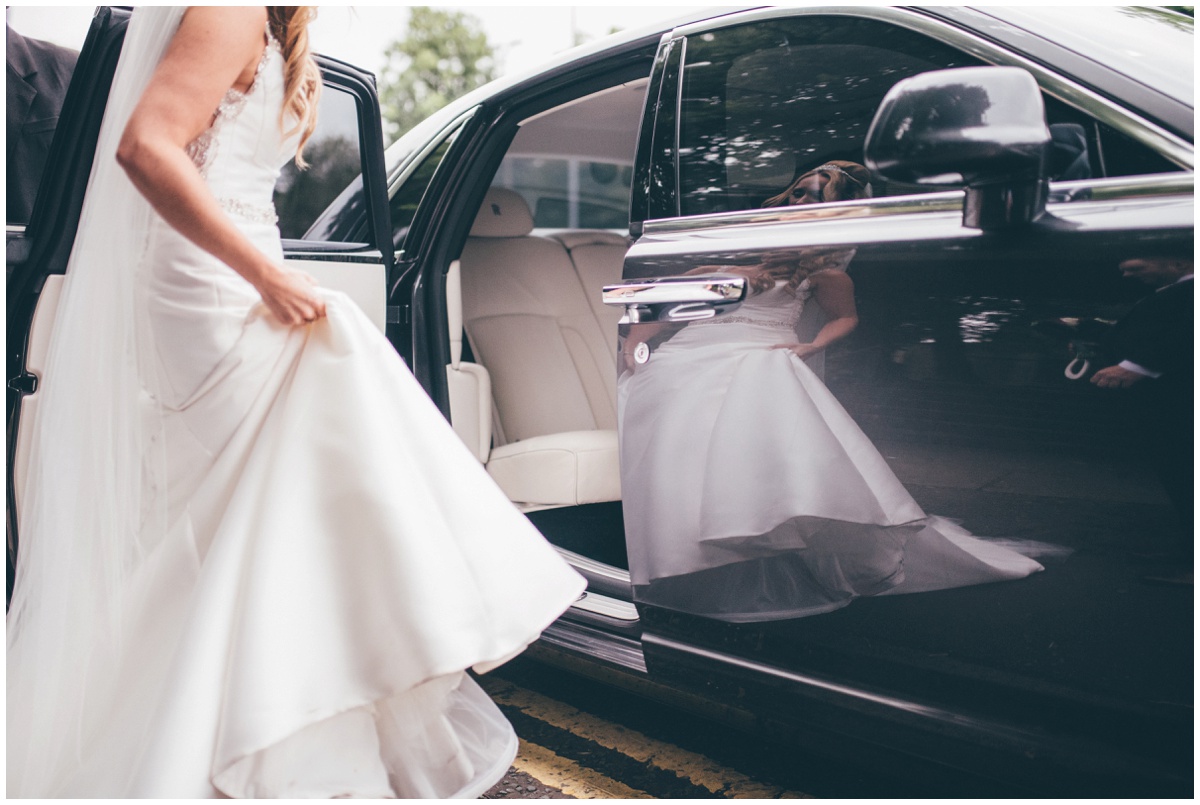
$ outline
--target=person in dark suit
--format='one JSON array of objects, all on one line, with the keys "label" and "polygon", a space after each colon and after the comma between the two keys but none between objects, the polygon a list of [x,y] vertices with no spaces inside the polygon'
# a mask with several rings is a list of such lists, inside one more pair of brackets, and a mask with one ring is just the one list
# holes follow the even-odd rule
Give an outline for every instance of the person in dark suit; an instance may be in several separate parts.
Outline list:
[{"label": "person in dark suit", "polygon": [[[1190,567],[1194,554],[1194,465],[1193,444],[1194,422],[1194,353],[1193,330],[1194,305],[1193,260],[1152,257],[1127,260],[1119,265],[1123,274],[1158,288],[1139,302],[1114,326],[1112,346],[1120,362],[1097,371],[1090,382],[1101,388],[1130,389],[1142,396],[1141,418],[1160,479],[1179,517],[1182,557]],[[1157,580],[1192,583],[1191,572]]]},{"label": "person in dark suit", "polygon": [[16,224],[28,223],[55,128],[78,55],[76,51],[41,40],[25,37],[6,24],[7,78],[6,83],[7,121],[7,203],[6,222]]}]

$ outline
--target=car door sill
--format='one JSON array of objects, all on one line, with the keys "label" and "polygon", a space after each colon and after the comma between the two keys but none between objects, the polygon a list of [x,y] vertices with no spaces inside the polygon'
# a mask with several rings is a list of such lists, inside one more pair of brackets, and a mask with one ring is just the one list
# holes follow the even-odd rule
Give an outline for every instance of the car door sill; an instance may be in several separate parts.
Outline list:
[{"label": "car door sill", "polygon": [[572,606],[572,608],[589,612],[626,622],[636,622],[639,618],[636,607],[630,602],[618,600],[590,590],[583,594]]},{"label": "car door sill", "polygon": [[560,555],[575,569],[588,580],[588,592],[597,593],[622,602],[631,603],[633,599],[630,574],[627,570],[595,560],[591,558],[560,547],[554,546]]},{"label": "car door sill", "polygon": [[[577,612],[573,609],[568,614],[550,625],[531,649],[534,656],[556,664],[561,664],[565,661],[573,667],[577,666],[579,657],[622,672],[633,672],[643,678],[648,672],[640,641],[636,638],[619,635],[598,625],[579,622],[573,617]],[[567,658],[575,658],[573,663]]]}]

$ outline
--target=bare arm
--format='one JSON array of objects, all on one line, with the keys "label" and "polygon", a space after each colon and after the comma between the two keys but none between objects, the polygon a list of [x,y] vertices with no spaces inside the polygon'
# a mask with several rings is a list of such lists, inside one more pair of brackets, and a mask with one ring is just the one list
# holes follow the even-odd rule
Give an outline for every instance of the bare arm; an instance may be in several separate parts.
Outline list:
[{"label": "bare arm", "polygon": [[829,319],[810,344],[778,344],[775,348],[788,348],[803,359],[827,348],[848,335],[857,327],[858,319],[854,297],[853,281],[843,271],[830,271],[815,272],[808,278],[813,290],[813,297]]},{"label": "bare arm", "polygon": [[231,87],[248,89],[264,47],[265,7],[192,7],[185,13],[179,29],[128,122],[116,158],[139,190],[170,226],[238,272],[260,292],[266,305],[286,325],[298,324],[324,315],[324,305],[304,276],[275,264],[241,233],[218,204],[186,152],[186,146],[207,129],[224,94]]}]

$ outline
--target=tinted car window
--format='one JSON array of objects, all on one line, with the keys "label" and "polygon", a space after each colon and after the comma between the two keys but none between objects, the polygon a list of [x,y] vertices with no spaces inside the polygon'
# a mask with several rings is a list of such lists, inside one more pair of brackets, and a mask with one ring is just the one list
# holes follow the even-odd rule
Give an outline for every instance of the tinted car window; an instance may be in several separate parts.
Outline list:
[{"label": "tinted car window", "polygon": [[[326,85],[322,92],[317,127],[302,153],[309,167],[300,170],[292,160],[286,164],[276,185],[274,199],[282,237],[329,241],[356,241],[365,239],[346,226],[338,226],[336,215],[322,226],[312,227],[318,218],[340,194],[358,187],[357,197],[361,198],[361,161],[356,100],[353,95],[335,86]],[[361,206],[347,203],[346,208]]]},{"label": "tinted car window", "polygon": [[[863,144],[878,105],[888,90],[901,79],[927,71],[982,64],[972,57],[922,35],[880,21],[837,17],[803,17],[732,27],[688,38],[680,110],[679,143],[680,213],[690,215],[758,208],[803,173],[833,159],[863,163]],[[1072,180],[1176,171],[1180,168],[1149,148],[1057,99],[1042,95],[1052,139],[1047,172],[1052,180]],[[873,195],[897,195],[937,190],[873,178]]]},{"label": "tinted car window", "polygon": [[1043,37],[1050,31],[1055,42],[1124,74],[1147,86],[1192,104],[1194,95],[1194,19],[1164,7],[1118,7],[1094,6],[1081,13],[1078,7],[1039,6],[1035,9],[1015,7],[988,8],[986,13]]},{"label": "tinted car window", "polygon": [[687,41],[681,109],[679,161],[682,214],[686,215],[756,208],[801,174],[832,159],[862,162],[863,144],[874,113],[886,92],[901,79],[930,70],[980,64],[973,58],[914,33],[868,19],[803,17],[734,27],[692,37]]}]

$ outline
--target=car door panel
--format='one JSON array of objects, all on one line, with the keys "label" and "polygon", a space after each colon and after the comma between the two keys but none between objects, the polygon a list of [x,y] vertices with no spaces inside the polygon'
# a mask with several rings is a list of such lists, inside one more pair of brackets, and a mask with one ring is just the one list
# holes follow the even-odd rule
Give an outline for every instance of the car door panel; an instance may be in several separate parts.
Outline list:
[{"label": "car door panel", "polygon": [[[837,612],[778,622],[729,624],[640,603],[646,662],[652,673],[683,683],[698,676],[754,696],[741,671],[711,677],[715,651],[729,667],[743,662],[765,666],[763,684],[812,722],[806,701],[827,696],[820,681],[976,716],[997,730],[1022,718],[1041,725],[1061,752],[1076,752],[1075,760],[1099,756],[1092,740],[1123,747],[1163,771],[1184,762],[1191,684],[1188,615],[1172,594],[1139,583],[1127,550],[1168,550],[1173,520],[1165,495],[1143,460],[1131,402],[1063,376],[1073,356],[1071,340],[1039,327],[1065,318],[1115,320],[1147,291],[1119,278],[1117,263],[1146,253],[1191,253],[1191,197],[1179,195],[1157,198],[1050,205],[1055,218],[1026,232],[991,235],[961,230],[961,219],[944,213],[839,220],[834,224],[782,223],[765,233],[762,216],[748,225],[695,221],[686,234],[651,222],[627,258],[626,278],[676,276],[699,265],[753,263],[769,252],[791,251],[798,258],[820,245],[856,250],[847,271],[855,283],[860,321],[857,331],[826,355],[825,381],[925,511],[960,519],[972,533],[1055,543],[1075,552],[1030,579],[905,596],[864,598]],[[676,483],[666,476],[641,489],[626,484],[626,511]],[[621,325],[622,343],[655,342],[656,321]],[[787,411],[744,427],[771,431],[786,427]],[[785,670],[815,676],[813,685],[784,684]],[[1010,747],[1018,767],[1020,751],[1035,751],[1020,738]],[[628,540],[654,539],[654,535],[627,531]],[[889,718],[913,718],[899,705]],[[1008,780],[1041,773],[1027,767]],[[942,752],[924,738],[921,752]],[[938,730],[932,721],[916,731]]]},{"label": "car door panel", "polygon": [[[1185,738],[1191,699],[1190,643],[1170,636],[1191,632],[1177,596],[1140,584],[1128,551],[1169,549],[1174,522],[1167,500],[1145,460],[1134,402],[1066,376],[1074,357],[1096,345],[1064,323],[1115,321],[1149,290],[1120,277],[1119,262],[1145,256],[1192,258],[1193,177],[1189,171],[1052,183],[1046,215],[1028,226],[993,232],[964,227],[962,193],[912,195],[883,184],[889,198],[774,209],[744,209],[775,168],[776,133],[756,144],[751,132],[710,159],[703,152],[719,139],[694,138],[674,151],[664,145],[688,130],[671,109],[638,159],[648,198],[658,199],[627,257],[622,284],[743,270],[768,260],[800,262],[825,249],[848,253],[858,312],[858,329],[825,353],[825,384],[925,511],[958,519],[973,533],[1049,543],[1068,549],[1028,579],[903,596],[865,597],[826,614],[751,623],[702,617],[703,583],[667,604],[637,591],[650,672],[683,683],[697,674],[732,695],[778,697],[800,713],[832,689],[892,699],[895,718],[908,719],[926,706],[977,717],[1002,732],[1019,723],[1039,725],[1074,762],[1086,764],[1090,743],[1120,747],[1162,773],[1186,761],[1176,748]],[[637,583],[638,541],[654,541],[658,535],[638,527],[637,507],[660,497],[687,496],[678,479],[717,453],[693,442],[637,485],[623,481],[631,571]],[[653,365],[653,354],[694,323],[668,323],[666,312],[676,299],[666,296],[620,325],[625,377]],[[743,417],[743,445],[766,444],[789,427],[789,410],[771,411],[768,398],[759,417]],[[639,409],[662,411],[664,423],[686,408],[666,388]],[[746,190],[726,193],[729,161],[752,163],[765,142],[763,162],[738,169]],[[719,485],[690,490],[736,512],[738,496],[720,496]],[[1010,760],[1042,750],[1009,732]],[[941,729],[923,715],[919,751],[936,757],[927,732]],[[763,692],[752,693],[741,670],[761,669]],[[674,179],[676,162],[701,166],[703,175]],[[622,452],[637,454],[636,437],[622,428]],[[706,104],[728,100],[714,92],[696,92]],[[688,29],[687,49],[708,30]],[[719,115],[698,102],[692,114]],[[1097,781],[1114,769],[1094,766]],[[781,681],[797,673],[810,681]]]},{"label": "car door panel", "polygon": [[381,263],[340,262],[332,260],[311,260],[298,255],[289,255],[285,260],[285,266],[307,273],[315,279],[320,287],[341,291],[351,298],[363,311],[381,332],[385,332],[387,311],[385,294],[386,284],[386,270]]},{"label": "car door panel", "polygon": [[28,226],[11,228],[6,233],[6,322],[8,353],[6,365],[7,387],[6,401],[8,466],[6,481],[7,595],[11,596],[18,540],[18,492],[27,461],[32,421],[37,417],[37,390],[46,380],[44,372],[48,341],[87,183],[107,97],[130,15],[127,9],[101,7],[94,16],[68,88]]},{"label": "car door panel", "polygon": [[[328,187],[299,186],[304,174],[285,175],[275,193],[282,218],[300,200],[313,210],[306,215],[297,211],[295,220],[282,220],[281,229],[291,228],[304,237],[284,239],[285,265],[312,275],[322,287],[347,293],[381,331],[386,331],[388,278],[394,263],[378,100],[373,75],[338,60],[318,57],[325,85],[317,128],[306,147],[306,157],[333,163],[314,166],[313,173],[333,173],[341,178]],[[327,219],[358,219],[357,227],[337,227]],[[316,198],[294,198],[305,194]],[[284,186],[290,177],[295,184]]]}]

